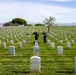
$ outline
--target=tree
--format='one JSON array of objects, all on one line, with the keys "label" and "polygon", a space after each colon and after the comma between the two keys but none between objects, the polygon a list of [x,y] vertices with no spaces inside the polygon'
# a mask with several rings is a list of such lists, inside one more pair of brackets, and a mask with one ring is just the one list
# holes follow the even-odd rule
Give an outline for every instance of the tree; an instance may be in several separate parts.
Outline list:
[{"label": "tree", "polygon": [[49,17],[51,18],[45,18],[45,21],[44,19],[43,23],[48,26],[48,34],[50,31],[51,26],[55,25],[55,18],[53,17]]},{"label": "tree", "polygon": [[27,26],[32,26],[32,24],[27,24]]},{"label": "tree", "polygon": [[3,26],[14,26],[16,25],[10,22],[6,22],[8,23],[3,24]]},{"label": "tree", "polygon": [[26,27],[27,23],[24,19],[20,18],[14,18],[11,22],[16,25],[25,25]]},{"label": "tree", "polygon": [[43,24],[37,23],[39,24],[35,24],[35,26],[45,26]]}]

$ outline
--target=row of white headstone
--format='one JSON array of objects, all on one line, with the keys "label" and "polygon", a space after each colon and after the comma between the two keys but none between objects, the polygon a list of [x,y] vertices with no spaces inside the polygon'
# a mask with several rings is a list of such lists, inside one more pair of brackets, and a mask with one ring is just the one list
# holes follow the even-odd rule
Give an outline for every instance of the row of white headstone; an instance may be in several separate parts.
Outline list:
[{"label": "row of white headstone", "polygon": [[[67,48],[71,48],[71,44],[75,44],[74,43],[76,42],[76,39],[72,40],[72,42],[70,42],[72,43],[68,42],[68,38],[69,38],[70,40],[71,36],[67,36],[69,37],[67,38],[65,38],[65,40],[67,43]],[[58,55],[62,55],[63,53],[63,47],[62,46],[58,46],[57,51]],[[52,43],[51,44],[51,48],[54,48],[55,47],[55,43],[54,42],[50,42],[50,40],[47,40],[48,44]],[[74,70],[76,74],[76,58],[75,56],[74,63]],[[63,44],[63,40],[60,40],[60,44]],[[57,37],[56,40],[57,41],[58,41]],[[65,37],[66,37],[66,36],[65,35]]]},{"label": "row of white headstone", "polygon": [[[12,28],[9,30],[9,28],[8,29],[7,28],[5,28],[3,30],[2,29],[0,34],[0,38],[2,41],[7,43],[9,41],[10,42],[11,40],[13,40],[13,42],[18,42],[19,40],[25,37],[26,34],[26,32],[28,33],[28,32],[31,32],[31,29],[34,29],[34,27],[30,27],[29,29],[27,28],[27,29],[26,28],[23,28],[21,29],[20,27],[18,31],[16,27],[14,32],[14,30],[12,30]],[[7,29],[7,30],[6,29]],[[24,30],[25,29],[25,30]],[[28,29],[28,30],[27,29]],[[8,30],[8,31],[7,31]],[[21,30],[21,31],[20,30]],[[27,30],[27,31],[26,31]],[[17,31],[17,32],[16,32]],[[3,34],[4,33],[4,34]]]},{"label": "row of white headstone", "polygon": [[[58,46],[58,55],[62,55],[63,53],[63,47],[62,46]],[[76,58],[75,56],[74,63],[74,71],[76,74]]]},{"label": "row of white headstone", "polygon": [[39,52],[38,40],[35,40],[34,49],[33,47],[34,57],[33,55],[30,59],[30,71],[33,73],[40,73],[41,71],[41,58],[38,56]]},{"label": "row of white headstone", "polygon": [[[22,43],[25,44],[26,44],[28,40],[31,36],[33,34],[29,33],[31,34],[27,37],[29,38],[25,38],[27,39],[22,41],[24,42],[19,42],[18,45],[19,48],[22,48]],[[15,46],[10,46],[9,49],[9,54],[11,55],[15,55]],[[2,44],[3,49],[4,48],[6,48],[6,43],[4,41]],[[13,41],[10,42],[13,43]]]},{"label": "row of white headstone", "polygon": [[[63,41],[68,42],[68,39],[71,39],[71,35],[68,36],[68,37],[66,37],[66,34],[64,34],[65,37],[64,37],[64,40],[60,40],[60,44],[63,44]],[[54,35],[58,35],[53,33],[52,31],[51,34],[49,32],[48,34],[52,39],[55,39],[56,42],[58,41],[58,38],[55,38]],[[74,44],[75,43],[75,40],[72,40],[72,44]],[[57,36],[60,37],[62,39],[63,37],[62,36]],[[44,27],[44,30],[48,30]],[[58,33],[59,34],[59,33]],[[53,35],[52,35],[53,34]]]},{"label": "row of white headstone", "polygon": [[[30,72],[35,73],[40,73],[41,71],[41,59],[38,55],[39,53],[38,40],[35,40],[35,44],[33,50],[34,54],[35,55],[31,57],[30,60]],[[9,49],[9,54],[11,55],[15,55],[15,47],[14,46],[10,46]],[[21,49],[22,47],[22,43],[20,41],[18,44]],[[31,36],[27,37],[30,38],[30,37]],[[25,43],[25,42],[26,41],[22,42]],[[31,35],[32,35],[32,34],[31,33]]]},{"label": "row of white headstone", "polygon": [[[37,39],[35,42],[35,45],[33,49],[34,55],[38,55],[39,53],[39,49]],[[14,46],[10,46],[9,49],[9,54],[12,54],[15,55],[15,47]],[[58,54],[63,54],[63,47],[62,46],[58,46]],[[18,45],[20,49],[21,47],[22,49],[22,43],[20,41]],[[3,48],[6,48],[5,42],[3,42],[2,45]],[[54,46],[55,43],[51,43],[51,47],[54,48],[55,44]],[[71,47],[69,42],[67,46],[69,49]],[[13,53],[11,53],[11,52],[12,52]]]},{"label": "row of white headstone", "polygon": [[[60,44],[63,44],[63,40],[65,42],[69,42],[68,38],[64,38],[64,40],[61,39],[60,42]],[[58,42],[58,38],[56,38],[49,33],[48,34],[53,40],[54,38],[56,42]],[[75,42],[76,37],[74,40],[72,38],[71,43],[74,44]],[[71,36],[68,37],[71,38]]]},{"label": "row of white headstone", "polygon": [[[55,29],[52,28],[53,29],[53,31],[51,31],[51,35],[58,37],[58,38],[62,38],[65,37],[65,38],[68,37],[69,40],[73,36],[75,35],[75,32],[73,30],[75,30],[71,28],[71,30],[67,28],[68,30],[66,30],[62,28],[62,29],[60,28],[60,29],[57,29],[57,27]],[[44,29],[47,31],[47,28],[45,26]],[[69,32],[70,32],[70,35],[69,35]],[[54,32],[54,30],[56,31]],[[70,31],[68,31],[68,30],[70,30]]]},{"label": "row of white headstone", "polygon": [[[51,48],[55,48],[55,43],[50,41],[50,40],[47,39],[47,43],[51,45]],[[75,42],[73,39],[72,42],[73,43],[67,42],[66,46],[67,48],[71,48],[71,44],[74,44]],[[60,40],[60,44],[62,45],[63,44],[63,40]]]},{"label": "row of white headstone", "polygon": [[39,51],[38,40],[35,40],[34,46],[33,49],[33,53],[34,57],[33,55],[30,59],[30,72],[35,73],[40,73],[41,71],[41,58],[37,55],[39,55]]},{"label": "row of white headstone", "polygon": [[[28,41],[32,34],[30,32],[30,36],[29,34],[28,38],[26,38],[26,40],[21,41],[23,42],[18,42],[18,48],[22,48],[22,45],[25,45],[27,41]],[[3,46],[1,47],[6,49],[6,42],[2,42],[2,44],[0,39],[0,45]],[[12,46],[14,42],[12,41],[14,40],[10,40],[10,43]]]},{"label": "row of white headstone", "polygon": [[[18,44],[18,48],[22,48],[22,44],[26,44],[26,40],[23,40],[23,42],[19,42]],[[1,44],[2,48],[6,49],[6,42],[2,42]],[[13,40],[12,41],[11,39],[10,44],[13,45]]]},{"label": "row of white headstone", "polygon": [[[23,40],[23,41],[18,43],[18,48],[22,48],[22,44],[25,45],[31,36],[34,30],[34,27],[33,29],[29,36],[27,36],[29,37],[25,39],[27,40]],[[10,46],[9,49],[9,54],[11,55],[15,55],[15,47],[14,46]],[[3,49],[4,48],[6,48],[6,43],[4,41],[2,44]],[[10,40],[10,44],[13,45],[13,40]],[[30,29],[29,32],[31,29],[30,27]]]}]

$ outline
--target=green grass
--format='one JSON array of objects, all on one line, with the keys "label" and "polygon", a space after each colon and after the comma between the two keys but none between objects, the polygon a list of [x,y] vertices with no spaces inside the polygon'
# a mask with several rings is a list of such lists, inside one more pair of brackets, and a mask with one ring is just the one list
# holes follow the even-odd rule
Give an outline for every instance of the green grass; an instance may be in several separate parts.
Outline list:
[{"label": "green grass", "polygon": [[[12,56],[8,54],[8,52],[10,44],[10,40],[8,37],[8,42],[5,44],[7,44],[7,48],[5,49],[2,48],[0,44],[0,75],[76,75],[74,72],[74,59],[76,55],[76,43],[73,45],[72,45],[70,49],[66,48],[66,44],[65,40],[62,45],[60,45],[59,41],[61,38],[60,39],[59,34],[63,37],[64,37],[64,33],[68,34],[67,35],[66,37],[68,37],[68,35],[72,36],[71,32],[72,33],[75,35],[70,39],[69,38],[69,42],[76,37],[75,33],[76,31],[76,27],[52,27],[51,32],[52,32],[51,35],[53,35],[56,39],[56,37],[58,38],[58,42],[57,43],[54,38],[53,40],[48,34],[47,38],[52,42],[55,42],[55,48],[51,48],[50,46],[51,45],[47,43],[43,43],[43,37],[42,37],[40,29],[43,31],[46,30],[47,32],[47,27],[43,27],[42,25],[42,27],[36,26],[34,30],[34,31],[38,31],[39,33],[39,55],[41,58],[41,73],[30,73],[30,57],[33,56],[33,51],[34,43],[33,45],[34,39],[34,35],[32,35],[26,44],[25,46],[24,44],[22,49],[18,48],[18,42],[14,42],[14,44],[13,44],[15,47],[15,56]],[[9,34],[7,35],[10,36],[10,32],[12,31],[13,31],[13,36],[17,31],[17,35],[18,34],[20,35],[16,37],[19,37],[21,35],[25,35],[18,41],[21,42],[26,39],[33,29],[35,27],[28,28],[30,27],[21,28],[17,28],[17,26],[14,30],[14,28],[7,28],[6,30],[6,27],[4,31],[4,29],[0,30],[1,33],[0,34],[2,36],[7,37],[3,35],[5,34],[2,34],[2,32],[4,33],[8,33],[5,35]],[[58,55],[57,52],[57,48],[58,46],[63,46],[64,51],[63,55]],[[8,30],[9,32],[5,32]],[[3,41],[1,42],[5,41],[0,38]],[[27,31],[28,35],[26,33]],[[64,40],[64,38],[62,39]],[[55,35],[56,34],[58,35]],[[13,39],[14,41],[14,38]]]}]

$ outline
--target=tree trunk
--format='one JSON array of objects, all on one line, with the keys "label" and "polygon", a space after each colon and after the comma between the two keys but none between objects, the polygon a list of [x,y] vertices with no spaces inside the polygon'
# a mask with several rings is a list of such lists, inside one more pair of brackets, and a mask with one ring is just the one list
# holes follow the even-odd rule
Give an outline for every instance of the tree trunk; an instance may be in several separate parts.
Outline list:
[{"label": "tree trunk", "polygon": [[50,29],[51,25],[48,25],[48,33],[50,33]]}]

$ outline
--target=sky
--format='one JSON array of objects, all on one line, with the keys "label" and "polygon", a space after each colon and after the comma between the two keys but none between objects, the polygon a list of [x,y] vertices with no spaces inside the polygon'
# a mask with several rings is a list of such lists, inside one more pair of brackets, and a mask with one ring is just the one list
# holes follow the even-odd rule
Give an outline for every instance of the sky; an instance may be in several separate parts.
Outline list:
[{"label": "sky", "polygon": [[76,22],[76,0],[0,0],[0,23],[3,23],[11,21],[13,18],[21,18],[25,19],[28,23],[43,23],[43,21],[45,18],[49,18],[50,16],[55,18],[57,23],[67,23]]}]

